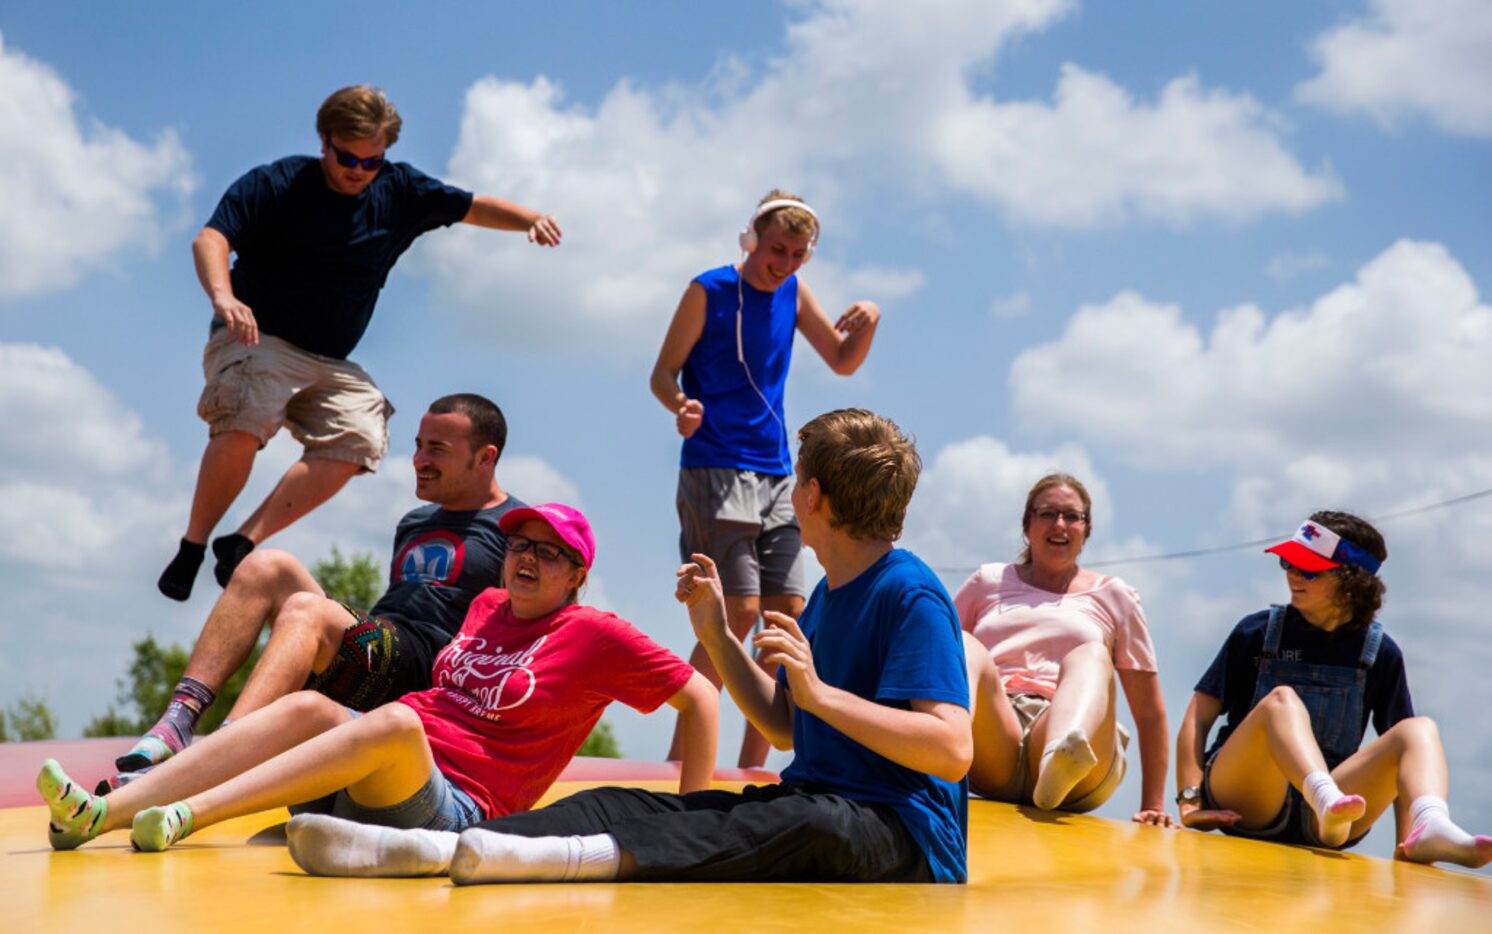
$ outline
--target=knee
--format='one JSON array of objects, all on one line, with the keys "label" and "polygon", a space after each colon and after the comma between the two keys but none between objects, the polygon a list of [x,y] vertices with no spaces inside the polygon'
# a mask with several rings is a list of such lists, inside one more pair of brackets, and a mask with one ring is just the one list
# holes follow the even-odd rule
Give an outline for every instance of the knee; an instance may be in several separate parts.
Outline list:
[{"label": "knee", "polygon": [[1304,710],[1304,704],[1293,687],[1286,685],[1279,685],[1274,688],[1261,700],[1260,705],[1268,709],[1287,710]]},{"label": "knee", "polygon": [[313,592],[301,591],[290,595],[284,602],[274,623],[275,628],[287,627],[312,636],[325,645],[334,645],[340,641],[343,632],[352,621],[337,602]]},{"label": "knee", "polygon": [[369,712],[362,718],[367,728],[383,739],[404,739],[416,737],[423,742],[425,738],[423,723],[414,709],[402,703],[395,702],[383,705]]},{"label": "knee", "polygon": [[229,588],[251,588],[256,592],[265,592],[274,590],[285,578],[287,568],[291,565],[300,568],[299,561],[287,552],[276,549],[257,549],[249,553],[238,566],[229,584]]},{"label": "knee", "polygon": [[1404,719],[1395,724],[1386,735],[1394,737],[1397,741],[1407,746],[1412,745],[1421,746],[1440,745],[1440,736],[1437,725],[1433,719],[1425,716],[1417,716]]},{"label": "knee", "polygon": [[347,715],[344,706],[316,691],[302,690],[285,695],[274,701],[270,708],[298,723],[314,723],[329,728],[343,722]]},{"label": "knee", "polygon": [[1073,649],[1062,659],[1061,665],[1062,669],[1071,669],[1077,667],[1094,668],[1109,675],[1113,674],[1113,664],[1109,649],[1101,642],[1087,642]]}]

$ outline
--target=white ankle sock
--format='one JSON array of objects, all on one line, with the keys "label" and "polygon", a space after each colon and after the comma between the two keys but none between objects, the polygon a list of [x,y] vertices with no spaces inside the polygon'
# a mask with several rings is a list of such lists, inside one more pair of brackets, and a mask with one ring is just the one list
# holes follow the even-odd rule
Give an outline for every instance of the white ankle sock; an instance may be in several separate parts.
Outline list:
[{"label": "white ankle sock", "polygon": [[1339,847],[1347,841],[1353,822],[1362,817],[1365,812],[1366,802],[1360,795],[1345,795],[1326,771],[1316,771],[1305,775],[1302,784],[1302,795],[1317,817],[1319,836],[1322,843],[1330,847]]},{"label": "white ankle sock", "polygon": [[1033,804],[1044,811],[1060,806],[1073,788],[1088,775],[1097,762],[1085,732],[1081,729],[1072,729],[1064,736],[1049,742],[1043,752],[1033,793]]},{"label": "white ankle sock", "polygon": [[1450,817],[1447,803],[1437,796],[1426,795],[1415,798],[1410,807],[1412,830],[1398,849],[1403,858],[1416,862],[1446,861],[1477,869],[1492,862],[1492,837],[1471,835],[1453,822]]},{"label": "white ankle sock", "polygon": [[309,874],[322,876],[411,877],[444,875],[448,872],[458,836],[455,832],[414,829],[401,829],[365,824],[321,814],[301,814],[293,817],[287,825],[287,839],[292,859]]},{"label": "white ankle sock", "polygon": [[471,828],[460,835],[451,864],[451,876],[454,884],[463,885],[496,882],[542,882],[607,881],[617,879],[620,863],[620,847],[611,835],[525,837],[475,828]]}]

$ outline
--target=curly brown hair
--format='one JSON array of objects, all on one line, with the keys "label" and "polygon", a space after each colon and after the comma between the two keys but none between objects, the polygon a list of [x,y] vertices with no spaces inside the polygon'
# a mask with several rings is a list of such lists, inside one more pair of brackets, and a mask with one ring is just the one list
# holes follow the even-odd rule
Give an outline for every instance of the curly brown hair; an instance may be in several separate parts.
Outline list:
[{"label": "curly brown hair", "polygon": [[[1335,571],[1338,602],[1351,613],[1351,619],[1342,631],[1358,631],[1370,625],[1383,603],[1386,587],[1379,577],[1365,569],[1351,564],[1344,563]],[[1361,548],[1381,562],[1387,559],[1386,543],[1380,532],[1367,521],[1355,515],[1341,511],[1323,510],[1312,513],[1309,520],[1320,524]]]}]

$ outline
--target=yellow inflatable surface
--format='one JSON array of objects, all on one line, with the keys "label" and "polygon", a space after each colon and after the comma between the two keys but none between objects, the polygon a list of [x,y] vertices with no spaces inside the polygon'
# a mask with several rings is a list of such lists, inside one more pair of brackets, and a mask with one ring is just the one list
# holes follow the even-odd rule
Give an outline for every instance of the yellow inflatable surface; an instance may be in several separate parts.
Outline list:
[{"label": "yellow inflatable surface", "polygon": [[[1166,831],[1087,816],[1054,815],[976,800],[970,814],[970,883],[966,886],[588,884],[454,887],[445,879],[379,880],[312,878],[297,869],[283,844],[284,811],[269,812],[207,828],[164,854],[139,854],[130,849],[127,832],[115,831],[73,852],[54,853],[45,842],[46,809],[40,806],[0,809],[0,925],[7,931],[316,932],[441,930],[446,932],[697,931],[785,930],[866,934],[883,931],[1271,931],[1492,931],[1492,879],[1463,872],[1183,831]],[[600,782],[561,782],[545,798],[551,800]],[[672,781],[629,781],[631,785],[669,791]]]}]

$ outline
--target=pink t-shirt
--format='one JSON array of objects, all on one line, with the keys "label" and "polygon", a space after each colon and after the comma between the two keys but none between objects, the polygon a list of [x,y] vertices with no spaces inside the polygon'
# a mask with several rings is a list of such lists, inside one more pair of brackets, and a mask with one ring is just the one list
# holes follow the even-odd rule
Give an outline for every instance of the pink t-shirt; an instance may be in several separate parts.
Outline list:
[{"label": "pink t-shirt", "polygon": [[962,626],[989,650],[1008,694],[1031,693],[1049,698],[1054,696],[1061,660],[1078,645],[1101,641],[1108,649],[1116,669],[1156,672],[1155,653],[1137,591],[1116,577],[1100,576],[1091,589],[1060,595],[1028,585],[1020,579],[1014,564],[993,563],[982,566],[960,589],[953,600]]},{"label": "pink t-shirt", "polygon": [[651,712],[681,690],[695,669],[620,618],[590,607],[571,605],[538,620],[519,620],[512,613],[507,591],[493,588],[474,598],[458,636],[438,654],[432,669],[432,688],[399,699],[419,713],[438,769],[477,802],[489,819],[527,810],[550,786],[588,736],[610,701],[619,700],[642,712]]}]

